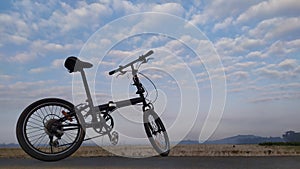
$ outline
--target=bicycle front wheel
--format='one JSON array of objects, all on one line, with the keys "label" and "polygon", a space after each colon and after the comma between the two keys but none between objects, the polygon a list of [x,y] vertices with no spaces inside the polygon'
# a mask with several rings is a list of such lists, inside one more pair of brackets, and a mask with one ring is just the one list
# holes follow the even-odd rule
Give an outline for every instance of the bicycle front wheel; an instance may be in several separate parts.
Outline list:
[{"label": "bicycle front wheel", "polygon": [[80,146],[85,136],[85,132],[81,126],[79,122],[79,118],[76,114],[74,117],[69,117],[62,121],[61,119],[69,112],[74,111],[74,107],[73,104],[64,100],[55,98],[47,98],[35,102],[30,105],[23,111],[18,120],[16,130],[17,138],[20,145],[23,150],[32,157],[44,161],[55,161],[60,160],[69,156],[77,150]]},{"label": "bicycle front wheel", "polygon": [[150,109],[146,111],[145,110],[143,118],[144,122],[144,127],[148,138],[153,147],[156,151],[158,153],[162,156],[168,156],[168,155],[170,151],[170,145],[168,135],[166,130],[161,120],[158,116],[153,109]]}]

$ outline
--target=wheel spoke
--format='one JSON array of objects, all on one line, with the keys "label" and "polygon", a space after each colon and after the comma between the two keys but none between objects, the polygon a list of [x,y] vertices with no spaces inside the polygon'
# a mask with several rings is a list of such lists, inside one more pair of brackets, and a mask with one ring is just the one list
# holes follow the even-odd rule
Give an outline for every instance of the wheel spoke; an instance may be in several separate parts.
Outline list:
[{"label": "wheel spoke", "polygon": [[84,139],[85,133],[83,129],[79,123],[79,118],[83,118],[81,114],[76,115],[72,116],[72,120],[67,120],[67,118],[63,118],[64,116],[62,110],[66,112],[70,112],[74,109],[74,105],[67,101],[61,99],[53,98],[47,98],[36,101],[24,109],[17,122],[17,126],[16,131],[17,139],[22,149],[31,156],[37,159],[44,161],[54,161],[62,159],[67,157],[77,150],[82,143]]},{"label": "wheel spoke", "polygon": [[[48,99],[50,100],[39,101],[31,105],[31,109],[27,108],[22,112],[27,114],[19,117],[18,126],[24,126],[22,128],[18,127],[18,135],[18,139],[22,148],[26,145],[30,147],[28,148],[36,152],[45,158],[51,153],[52,157],[59,156],[67,155],[67,152],[74,151],[74,149],[77,149],[82,142],[84,138],[84,132],[81,127],[78,119],[76,115],[72,118],[74,121],[69,121],[67,120],[62,123],[59,119],[63,118],[62,110],[68,112],[73,110],[72,104],[62,100]],[[33,157],[38,156],[27,152]]]},{"label": "wheel spoke", "polygon": [[38,113],[34,114],[31,114],[37,117],[41,120],[42,123],[43,119]]},{"label": "wheel spoke", "polygon": [[[73,140],[75,140],[73,139],[77,137],[71,136],[67,133],[65,133],[65,136],[72,141]],[[74,138],[71,138],[72,137]]]},{"label": "wheel spoke", "polygon": [[31,132],[27,132],[27,134],[30,134],[38,132],[44,130],[42,129],[36,129],[34,130],[29,131]]},{"label": "wheel spoke", "polygon": [[32,121],[28,121],[28,122],[33,124],[39,127],[45,127],[42,125]]},{"label": "wheel spoke", "polygon": [[32,126],[33,125],[28,125],[27,124],[26,129],[39,129],[44,130],[44,126],[40,127]]},{"label": "wheel spoke", "polygon": [[35,146],[38,141],[45,136],[46,136],[46,133],[41,134],[38,138],[37,138],[33,141],[36,141],[31,145]]},{"label": "wheel spoke", "polygon": [[[30,136],[29,138],[34,138],[39,136],[46,133],[44,133],[43,131],[43,133],[35,134]],[[28,134],[28,133],[27,132],[27,134]]]},{"label": "wheel spoke", "polygon": [[145,124],[145,128],[147,132],[151,134],[151,137],[149,134],[148,136],[151,143],[154,148],[159,154],[164,155],[162,156],[168,155],[170,147],[168,138],[167,133],[164,128],[163,124],[159,117],[154,113],[156,112],[149,112],[144,119],[147,123]]},{"label": "wheel spoke", "polygon": [[40,119],[37,119],[33,117],[30,118],[38,122],[43,122],[43,119],[38,116],[34,114],[32,114],[39,118]]},{"label": "wheel spoke", "polygon": [[[45,138],[47,135],[48,134],[44,134],[43,137],[42,136],[38,144],[37,143],[37,147],[44,147],[39,145],[44,145],[42,143]],[[44,146],[46,145],[45,143]]]}]

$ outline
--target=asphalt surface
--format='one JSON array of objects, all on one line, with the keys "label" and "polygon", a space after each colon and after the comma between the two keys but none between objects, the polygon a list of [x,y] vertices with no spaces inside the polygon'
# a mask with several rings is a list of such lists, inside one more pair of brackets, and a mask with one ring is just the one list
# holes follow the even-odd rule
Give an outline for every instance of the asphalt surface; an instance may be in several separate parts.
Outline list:
[{"label": "asphalt surface", "polygon": [[108,168],[112,169],[125,168],[132,169],[137,168],[166,169],[170,168],[171,169],[196,168],[199,169],[300,169],[300,156],[295,157],[157,157],[137,159],[118,157],[107,157],[85,158],[69,158],[56,162],[44,162],[33,159],[10,159],[0,158],[0,168],[7,168],[5,169],[14,168],[44,168],[59,168],[63,169],[68,168],[72,169],[81,168],[79,169],[88,168]]}]

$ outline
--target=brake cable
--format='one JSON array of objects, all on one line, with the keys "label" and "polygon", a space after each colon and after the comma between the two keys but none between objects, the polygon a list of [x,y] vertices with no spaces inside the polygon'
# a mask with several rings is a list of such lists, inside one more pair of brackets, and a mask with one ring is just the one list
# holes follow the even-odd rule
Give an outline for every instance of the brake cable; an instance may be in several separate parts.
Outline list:
[{"label": "brake cable", "polygon": [[152,80],[144,74],[140,72],[137,72],[144,77],[152,84],[154,88],[156,93],[156,96],[154,100],[155,101],[151,101],[149,100],[151,103],[155,103],[158,97],[158,91],[156,86]]},{"label": "brake cable", "polygon": [[[148,99],[147,100],[151,103],[155,103],[158,97],[158,91],[156,86],[152,80],[144,74],[138,71],[136,72],[141,75],[145,78],[151,83],[155,90],[156,95],[154,101],[152,101]],[[124,71],[120,73],[117,77],[121,75],[124,75],[128,72],[133,72],[129,70],[128,71]],[[141,63],[136,66],[136,70],[138,70],[143,63],[142,61]],[[147,89],[143,86],[144,90],[145,88],[146,93],[146,97],[147,97],[149,93],[148,93]],[[138,105],[140,104],[135,104]]]}]

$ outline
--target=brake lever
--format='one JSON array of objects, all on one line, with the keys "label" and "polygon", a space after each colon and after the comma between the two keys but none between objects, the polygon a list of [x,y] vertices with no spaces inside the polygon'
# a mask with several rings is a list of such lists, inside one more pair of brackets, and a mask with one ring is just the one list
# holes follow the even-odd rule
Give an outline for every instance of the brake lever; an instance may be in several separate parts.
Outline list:
[{"label": "brake lever", "polygon": [[126,71],[120,70],[120,73],[115,77],[117,78],[122,75],[126,74],[128,72]]},{"label": "brake lever", "polygon": [[144,59],[141,63],[143,64],[149,62],[147,61],[151,60],[155,58],[147,58],[149,59]]},{"label": "brake lever", "polygon": [[148,58],[146,62],[148,62],[150,60],[154,60],[154,58]]}]

